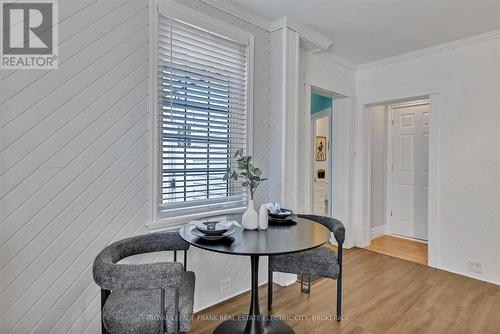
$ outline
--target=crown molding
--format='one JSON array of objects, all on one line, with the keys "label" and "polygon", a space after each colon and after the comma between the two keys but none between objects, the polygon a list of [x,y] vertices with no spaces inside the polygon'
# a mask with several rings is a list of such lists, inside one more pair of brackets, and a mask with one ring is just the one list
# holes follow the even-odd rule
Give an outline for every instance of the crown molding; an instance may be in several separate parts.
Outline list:
[{"label": "crown molding", "polygon": [[270,21],[269,30],[270,32],[275,31],[282,28],[287,26],[287,17],[285,16],[282,17],[277,19],[271,22]]},{"label": "crown molding", "polygon": [[285,16],[274,21],[270,25],[270,31],[274,31],[286,27],[297,32],[301,37],[311,42],[321,48],[317,51],[326,50],[332,46],[334,42],[327,37],[306,26],[294,19],[287,16]]},{"label": "crown molding", "polygon": [[319,47],[318,51],[322,51],[326,50],[333,45],[333,41],[327,37],[304,25],[296,20],[286,16],[273,21],[272,22],[262,17],[227,0],[199,0],[208,5],[216,8],[270,32],[286,27],[297,32],[300,36],[300,37],[309,41]]},{"label": "crown molding", "polygon": [[261,28],[269,32],[271,23],[270,21],[260,16],[237,5],[229,1],[219,0],[199,0],[208,5],[219,9],[223,11],[241,19],[245,21]]},{"label": "crown molding", "polygon": [[272,32],[286,27],[298,33],[300,37],[310,42],[319,48],[310,52],[352,70],[356,70],[356,65],[347,61],[347,60],[326,52],[334,43],[332,40],[325,36],[302,24],[295,19],[285,16],[271,22],[266,19],[259,16],[254,13],[243,8],[229,1],[219,0],[199,0],[208,5],[216,8],[243,20],[269,32]]},{"label": "crown molding", "polygon": [[336,63],[336,64],[347,68],[354,71],[357,69],[357,65],[353,63],[352,63],[346,59],[326,51],[322,50],[321,50],[310,52],[320,57],[327,59],[332,62]]},{"label": "crown molding", "polygon": [[458,48],[475,44],[494,39],[500,38],[500,29],[460,39],[426,48],[390,57],[385,58],[375,61],[358,65],[357,70],[364,70],[383,66],[413,59],[438,53]]}]

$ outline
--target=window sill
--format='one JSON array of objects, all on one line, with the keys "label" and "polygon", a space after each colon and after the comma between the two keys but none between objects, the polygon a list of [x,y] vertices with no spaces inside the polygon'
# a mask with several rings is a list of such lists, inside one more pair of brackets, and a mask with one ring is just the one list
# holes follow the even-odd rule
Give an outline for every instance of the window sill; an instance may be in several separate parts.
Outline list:
[{"label": "window sill", "polygon": [[179,228],[189,222],[194,220],[201,219],[218,216],[229,214],[236,214],[245,212],[247,208],[245,207],[238,207],[234,208],[224,209],[204,212],[167,218],[162,218],[156,221],[152,221],[145,224],[146,228],[152,232],[168,230],[174,230]]}]

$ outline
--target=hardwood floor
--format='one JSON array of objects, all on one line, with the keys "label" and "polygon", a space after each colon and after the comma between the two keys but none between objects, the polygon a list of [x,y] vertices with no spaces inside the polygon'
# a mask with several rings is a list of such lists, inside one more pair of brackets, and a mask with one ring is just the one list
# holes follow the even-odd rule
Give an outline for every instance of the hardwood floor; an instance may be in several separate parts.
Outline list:
[{"label": "hardwood floor", "polygon": [[[500,333],[500,286],[476,280],[455,274],[369,251],[356,248],[345,252],[343,307],[344,321],[338,322],[327,318],[335,314],[336,281],[325,279],[312,286],[311,294],[301,294],[298,283],[282,289],[276,285],[272,315],[286,315],[286,322],[299,334],[354,333],[392,333],[396,334],[417,333]],[[248,313],[249,294],[246,293],[230,300],[203,311],[196,315],[190,333],[203,334],[212,332],[224,316]],[[262,314],[268,314],[266,307],[267,290],[265,284],[259,291],[261,310]],[[217,320],[206,320],[214,316]]]},{"label": "hardwood floor", "polygon": [[427,265],[428,258],[427,257],[428,252],[427,244],[397,237],[385,235],[371,241],[371,245],[365,249],[375,252],[395,257],[420,264]]}]

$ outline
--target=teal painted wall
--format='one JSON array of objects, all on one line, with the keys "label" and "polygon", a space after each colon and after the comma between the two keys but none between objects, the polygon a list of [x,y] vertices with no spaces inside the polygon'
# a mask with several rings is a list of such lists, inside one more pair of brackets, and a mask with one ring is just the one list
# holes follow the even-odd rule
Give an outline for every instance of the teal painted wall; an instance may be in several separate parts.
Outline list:
[{"label": "teal painted wall", "polygon": [[311,114],[313,114],[321,111],[325,109],[333,107],[332,106],[332,98],[327,97],[313,93],[311,93]]}]

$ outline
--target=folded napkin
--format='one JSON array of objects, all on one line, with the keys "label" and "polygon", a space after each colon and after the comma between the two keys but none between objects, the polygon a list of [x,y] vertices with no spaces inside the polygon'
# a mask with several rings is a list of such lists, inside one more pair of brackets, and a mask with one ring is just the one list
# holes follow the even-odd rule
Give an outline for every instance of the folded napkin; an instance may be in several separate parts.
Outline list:
[{"label": "folded napkin", "polygon": [[[232,227],[234,226],[241,227],[241,226],[237,221],[233,220],[229,221],[194,221],[190,222],[190,224],[197,227],[198,229],[203,230],[215,230],[213,231],[222,230],[228,230]],[[207,223],[211,223],[212,224],[207,224]]]},{"label": "folded napkin", "polygon": [[281,207],[279,203],[277,202],[269,202],[271,203],[266,203],[265,205],[268,210],[271,214],[279,214],[281,211]]}]

